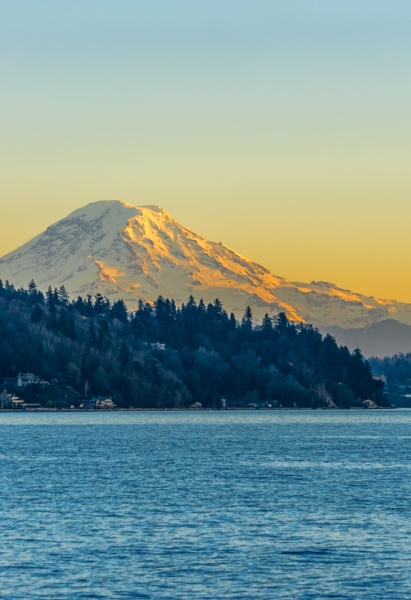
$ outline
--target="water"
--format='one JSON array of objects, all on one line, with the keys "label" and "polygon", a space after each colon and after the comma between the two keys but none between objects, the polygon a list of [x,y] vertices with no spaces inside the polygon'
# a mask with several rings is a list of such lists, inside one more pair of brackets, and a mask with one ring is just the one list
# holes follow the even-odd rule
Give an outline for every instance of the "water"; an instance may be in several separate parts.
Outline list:
[{"label": "water", "polygon": [[410,514],[411,410],[380,411],[178,412],[42,413],[0,413],[0,538],[0,597],[61,599],[105,598],[190,599],[315,599],[319,598],[362,599],[411,598],[410,564],[411,532]]}]

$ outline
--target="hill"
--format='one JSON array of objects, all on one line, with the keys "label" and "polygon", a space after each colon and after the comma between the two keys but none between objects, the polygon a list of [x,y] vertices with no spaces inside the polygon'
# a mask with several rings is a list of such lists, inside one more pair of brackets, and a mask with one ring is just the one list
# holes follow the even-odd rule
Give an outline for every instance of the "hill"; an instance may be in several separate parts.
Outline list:
[{"label": "hill", "polygon": [[31,385],[24,389],[26,400],[49,406],[79,405],[85,395],[111,395],[118,407],[157,408],[187,408],[194,400],[209,408],[221,408],[223,396],[230,407],[258,406],[320,408],[335,407],[361,407],[372,402],[379,406],[386,405],[382,383],[373,379],[370,367],[357,349],[352,353],[345,347],[339,347],[331,336],[323,336],[310,325],[293,325],[282,312],[273,321],[266,315],[261,326],[253,327],[252,310],[247,306],[241,322],[236,322],[233,313],[229,316],[218,298],[208,305],[191,297],[181,306],[159,296],[153,305],[140,301],[137,310],[129,313],[121,299],[112,303],[100,294],[70,302],[64,286],[54,291],[50,289],[45,298],[32,281],[27,291],[0,282],[0,377],[12,377],[21,372],[32,372],[51,383],[45,386]]},{"label": "hill", "polygon": [[410,326],[392,319],[388,319],[376,323],[366,328],[345,329],[338,327],[330,327],[327,331],[334,336],[339,344],[346,345],[352,350],[359,346],[366,357],[374,356],[382,358],[386,356],[392,356],[399,353],[408,353],[411,349],[411,328]]}]

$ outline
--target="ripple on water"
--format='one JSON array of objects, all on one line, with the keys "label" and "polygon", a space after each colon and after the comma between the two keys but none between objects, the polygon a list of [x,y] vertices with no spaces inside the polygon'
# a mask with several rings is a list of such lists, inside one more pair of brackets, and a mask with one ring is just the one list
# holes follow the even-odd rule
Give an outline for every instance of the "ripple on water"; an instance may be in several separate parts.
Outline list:
[{"label": "ripple on water", "polygon": [[100,413],[0,414],[0,462],[2,517],[0,524],[0,598],[154,598],[204,599],[215,598],[290,598],[390,599],[411,597],[411,584],[408,575],[410,560],[410,463],[411,411],[319,411],[164,413],[134,412]]}]

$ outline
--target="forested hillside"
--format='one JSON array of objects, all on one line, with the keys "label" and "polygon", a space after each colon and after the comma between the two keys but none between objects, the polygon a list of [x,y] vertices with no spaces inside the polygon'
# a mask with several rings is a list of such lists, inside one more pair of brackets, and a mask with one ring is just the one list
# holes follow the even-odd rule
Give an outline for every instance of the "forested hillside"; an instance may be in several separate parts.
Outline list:
[{"label": "forested hillside", "polygon": [[372,378],[370,367],[358,350],[352,353],[345,347],[339,347],[331,336],[324,337],[310,325],[290,323],[282,312],[273,320],[266,316],[261,326],[254,327],[251,310],[247,308],[241,322],[236,322],[233,314],[228,315],[218,299],[207,305],[190,297],[185,304],[178,306],[171,300],[159,297],[153,305],[141,301],[135,313],[129,313],[122,299],[112,303],[101,295],[70,300],[64,287],[42,293],[32,280],[26,289],[15,289],[12,284],[0,282],[0,377],[11,377],[20,372],[34,372],[51,383],[47,386],[30,386],[24,391],[28,400],[40,402],[45,406],[79,404],[86,395],[111,395],[118,407],[155,408],[186,408],[193,402],[201,402],[203,407],[220,408],[222,397],[226,398],[228,407],[240,407],[252,403],[266,403],[276,407],[345,407],[362,406],[363,400],[371,400],[380,406],[384,404],[383,383]]},{"label": "forested hillside", "polygon": [[374,357],[370,359],[370,363],[374,371],[380,375],[385,375],[391,385],[407,385],[411,386],[411,353],[404,354],[400,353],[390,357],[386,357],[382,359]]},{"label": "forested hillside", "polygon": [[390,357],[381,358],[371,357],[370,362],[373,372],[379,376],[383,376],[386,380],[386,388],[392,403],[396,406],[411,408],[411,353],[404,354],[400,353]]}]

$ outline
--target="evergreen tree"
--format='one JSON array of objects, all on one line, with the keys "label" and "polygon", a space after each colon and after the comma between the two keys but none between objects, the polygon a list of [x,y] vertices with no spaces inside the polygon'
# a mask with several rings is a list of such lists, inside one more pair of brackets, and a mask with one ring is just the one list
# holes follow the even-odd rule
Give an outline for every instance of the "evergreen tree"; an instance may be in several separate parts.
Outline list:
[{"label": "evergreen tree", "polygon": [[253,319],[251,307],[248,304],[243,315],[241,322],[241,326],[244,330],[248,330],[251,331],[252,329],[253,323]]},{"label": "evergreen tree", "polygon": [[289,321],[285,313],[286,312],[280,312],[277,316],[275,320],[275,327],[277,331],[281,334],[285,333],[289,325]]},{"label": "evergreen tree", "polygon": [[47,291],[46,294],[46,304],[49,309],[53,306],[55,305],[55,300],[52,288],[49,286]]},{"label": "evergreen tree", "polygon": [[229,327],[231,331],[235,331],[237,326],[237,324],[234,313],[232,311],[230,314],[229,323]]},{"label": "evergreen tree", "polygon": [[28,285],[28,294],[31,296],[36,296],[37,294],[37,286],[33,279],[32,278]]},{"label": "evergreen tree", "polygon": [[91,294],[88,294],[86,300],[85,307],[85,311],[87,316],[92,317],[94,314],[94,308]]},{"label": "evergreen tree", "polygon": [[95,296],[94,306],[93,309],[93,313],[97,316],[105,315],[104,314],[104,303],[103,296],[99,293],[98,292]]},{"label": "evergreen tree", "polygon": [[87,312],[86,307],[86,305],[83,300],[79,295],[76,300],[76,301],[73,302],[73,306],[76,311],[83,316],[85,316]]},{"label": "evergreen tree", "polygon": [[120,299],[113,303],[112,308],[111,306],[110,314],[111,318],[115,318],[122,322],[127,323],[128,321],[128,314],[124,301]]},{"label": "evergreen tree", "polygon": [[69,295],[64,285],[61,285],[57,293],[57,295],[59,303],[65,306],[68,306],[69,302]]},{"label": "evergreen tree", "polygon": [[267,313],[266,313],[263,319],[262,324],[262,328],[265,333],[269,333],[272,332],[273,327],[272,320]]}]

